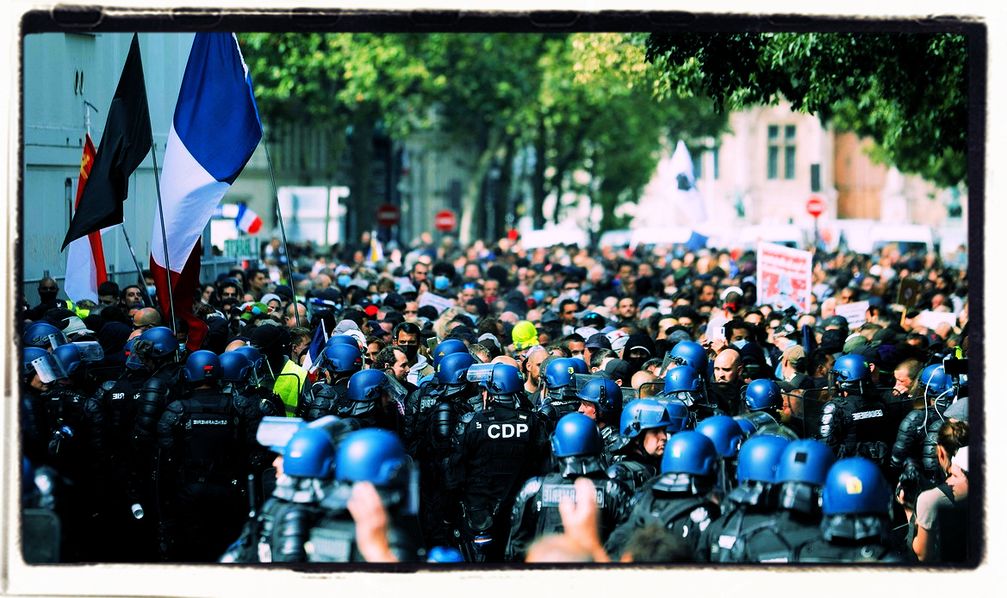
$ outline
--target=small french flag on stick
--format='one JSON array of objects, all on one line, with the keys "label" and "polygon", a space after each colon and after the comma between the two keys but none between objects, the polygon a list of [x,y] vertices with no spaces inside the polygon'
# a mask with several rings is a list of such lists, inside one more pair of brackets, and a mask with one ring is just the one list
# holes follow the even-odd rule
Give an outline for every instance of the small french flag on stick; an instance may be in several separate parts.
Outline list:
[{"label": "small french flag on stick", "polygon": [[235,219],[235,223],[238,228],[245,233],[250,234],[255,234],[261,229],[263,222],[259,215],[252,210],[245,204],[239,204],[237,215]]}]

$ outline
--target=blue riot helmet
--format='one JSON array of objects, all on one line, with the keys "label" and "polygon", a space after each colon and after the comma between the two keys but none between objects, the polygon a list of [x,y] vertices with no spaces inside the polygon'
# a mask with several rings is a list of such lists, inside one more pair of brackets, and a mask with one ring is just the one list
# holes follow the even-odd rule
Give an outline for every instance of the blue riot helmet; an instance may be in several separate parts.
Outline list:
[{"label": "blue riot helmet", "polygon": [[57,346],[52,352],[53,356],[59,363],[67,377],[75,373],[80,367],[83,362],[82,355],[76,344],[73,343]]},{"label": "blue riot helmet", "polygon": [[361,370],[363,366],[363,356],[358,346],[355,341],[353,345],[338,343],[331,346],[326,346],[322,352],[319,367],[320,367],[338,376],[343,376],[350,375]]},{"label": "blue riot helmet", "polygon": [[821,441],[810,439],[801,439],[790,442],[781,456],[777,469],[776,481],[780,486],[780,508],[799,511],[806,513],[820,513],[821,489],[826,480],[828,472],[835,461],[835,457],[831,449]]},{"label": "blue riot helmet", "polygon": [[418,474],[397,434],[378,428],[367,428],[348,433],[340,443],[336,451],[335,480],[347,483],[367,481],[372,483],[378,491],[385,505],[400,505],[406,513],[416,513],[418,506]]},{"label": "blue riot helmet", "polygon": [[583,360],[572,358],[561,358],[551,359],[546,365],[542,372],[542,377],[545,383],[546,388],[550,390],[555,390],[565,388],[574,384],[574,375],[578,373],[587,373],[581,369],[586,369],[586,365]]},{"label": "blue riot helmet", "polygon": [[254,385],[258,385],[263,376],[263,369],[265,366],[265,359],[260,350],[250,345],[246,345],[235,348],[233,352],[242,354],[247,358],[251,369],[251,378],[249,382]]},{"label": "blue riot helmet", "polygon": [[229,351],[219,355],[220,373],[220,380],[229,383],[242,383],[246,382],[250,379],[252,370],[251,364],[249,359],[244,353],[236,351]]},{"label": "blue riot helmet", "polygon": [[452,392],[457,392],[462,390],[467,384],[466,378],[468,370],[476,361],[474,357],[466,351],[462,352],[449,353],[442,357],[436,368],[435,376],[438,383],[446,387]]},{"label": "blue riot helmet", "polygon": [[61,345],[66,344],[68,340],[62,331],[51,323],[44,321],[36,321],[28,325],[25,330],[22,338],[23,346],[28,347],[35,347],[49,350]]},{"label": "blue riot helmet", "polygon": [[777,477],[777,469],[782,454],[791,442],[779,436],[765,435],[756,435],[746,440],[742,443],[738,453],[737,476],[738,483],[751,482],[757,482],[765,484],[775,484]]},{"label": "blue riot helmet", "polygon": [[336,447],[330,436],[324,429],[308,427],[304,426],[292,435],[283,452],[283,473],[291,477],[329,479],[334,478],[334,466],[336,455]]},{"label": "blue riot helmet", "polygon": [[704,419],[697,424],[696,431],[710,438],[714,444],[719,455],[725,459],[731,459],[737,456],[744,434],[740,426],[732,417],[725,415],[714,415]]},{"label": "blue riot helmet", "polygon": [[517,401],[517,394],[523,392],[523,379],[517,368],[507,364],[499,363],[475,364],[469,367],[466,377],[468,381],[477,383],[486,390],[493,401],[514,405]]},{"label": "blue riot helmet", "polygon": [[619,445],[616,450],[622,449],[632,441],[640,436],[645,430],[658,428],[665,429],[672,423],[667,410],[663,404],[654,399],[636,399],[628,403],[624,408],[620,419],[619,430]]},{"label": "blue riot helmet", "polygon": [[670,352],[670,356],[674,362],[680,365],[686,365],[692,368],[705,379],[708,367],[708,359],[706,351],[699,343],[689,340],[685,340],[677,342]]},{"label": "blue riot helmet", "polygon": [[144,359],[151,358],[155,360],[160,360],[168,358],[174,358],[177,354],[179,347],[178,341],[171,329],[163,326],[158,326],[145,330],[138,338],[138,342],[134,344],[134,351],[139,357]]},{"label": "blue riot helmet", "polygon": [[140,370],[144,368],[144,364],[143,361],[133,350],[135,343],[139,337],[135,337],[130,339],[125,343],[123,352],[125,356],[125,368],[132,370]]},{"label": "blue riot helmet", "polygon": [[892,492],[879,466],[864,457],[852,457],[837,460],[829,470],[822,492],[822,511],[824,516],[821,526],[824,539],[828,541],[838,538],[857,540],[874,537],[880,537],[887,531],[891,516]]},{"label": "blue riot helmet", "polygon": [[738,423],[741,428],[745,438],[749,437],[756,433],[756,427],[754,423],[749,419],[741,416],[734,416],[733,419]]},{"label": "blue riot helmet", "polygon": [[597,410],[599,420],[611,426],[617,425],[621,416],[623,395],[622,390],[613,380],[601,377],[593,376],[580,387],[577,396],[580,400],[594,404]]},{"label": "blue riot helmet", "polygon": [[443,358],[450,354],[463,353],[469,352],[466,346],[461,340],[455,339],[446,339],[435,347],[432,355],[433,361],[432,365],[436,371],[438,366]]},{"label": "blue riot helmet", "polygon": [[830,382],[832,386],[847,393],[864,394],[866,386],[870,383],[871,377],[870,369],[862,355],[856,354],[847,354],[837,358],[830,372]]},{"label": "blue riot helmet", "polygon": [[375,407],[387,385],[387,377],[382,371],[373,369],[366,369],[355,373],[349,378],[347,393],[348,400],[353,403],[350,415],[359,415],[372,411]]},{"label": "blue riot helmet", "polygon": [[558,421],[551,438],[552,453],[558,458],[578,456],[596,456],[601,454],[603,447],[599,430],[594,420],[583,414],[574,412],[563,416]]},{"label": "blue riot helmet", "polygon": [[184,366],[183,371],[184,378],[189,382],[195,384],[213,382],[220,379],[221,370],[219,357],[214,352],[206,350],[197,350],[190,354],[187,359]]},{"label": "blue riot helmet", "polygon": [[29,380],[34,376],[36,372],[32,362],[36,359],[43,357],[49,353],[43,348],[31,346],[27,346],[23,348],[22,357],[22,368],[21,372],[23,380]]},{"label": "blue riot helmet", "polygon": [[359,349],[359,345],[354,337],[344,334],[336,334],[331,336],[325,344],[325,348],[332,347],[338,345],[349,345]]},{"label": "blue riot helmet", "polygon": [[687,365],[682,365],[670,368],[665,374],[664,385],[661,396],[678,399],[682,401],[688,406],[699,404],[706,404],[706,395],[702,378],[695,368]]},{"label": "blue riot helmet", "polygon": [[924,395],[925,405],[935,404],[941,414],[955,399],[954,378],[945,372],[943,364],[932,364],[922,370],[918,379]]},{"label": "blue riot helmet", "polygon": [[676,399],[673,399],[665,401],[661,401],[667,411],[670,422],[667,428],[668,433],[673,433],[682,431],[692,427],[693,417],[685,403]]},{"label": "blue riot helmet", "polygon": [[465,562],[463,555],[459,550],[453,547],[441,546],[435,546],[428,551],[427,560],[428,563],[461,563]]},{"label": "blue riot helmet", "polygon": [[745,401],[747,406],[750,411],[756,411],[777,410],[782,408],[782,393],[780,388],[775,381],[767,379],[757,379],[748,384],[745,391]]},{"label": "blue riot helmet", "polygon": [[666,445],[661,464],[661,475],[654,484],[654,489],[665,492],[704,494],[712,489],[718,469],[718,456],[716,448],[710,439],[695,431],[683,431],[672,435]]}]

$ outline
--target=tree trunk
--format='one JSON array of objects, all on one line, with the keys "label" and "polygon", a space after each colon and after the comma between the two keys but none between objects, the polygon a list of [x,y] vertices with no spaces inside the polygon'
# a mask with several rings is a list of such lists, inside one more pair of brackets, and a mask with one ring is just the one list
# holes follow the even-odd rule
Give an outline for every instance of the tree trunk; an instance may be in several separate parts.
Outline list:
[{"label": "tree trunk", "polygon": [[376,211],[373,205],[372,172],[374,120],[370,110],[361,110],[354,119],[350,145],[352,169],[350,183],[350,195],[347,213],[346,234],[343,245],[348,248],[356,245],[362,232],[373,228],[376,217]]},{"label": "tree trunk", "polygon": [[478,221],[477,216],[477,211],[482,209],[481,194],[483,182],[492,163],[493,158],[500,146],[501,131],[494,130],[489,133],[486,143],[479,153],[473,170],[468,181],[464,187],[462,202],[462,212],[460,221],[459,242],[463,245],[467,245],[474,241],[478,234],[475,225]]},{"label": "tree trunk", "polygon": [[544,121],[544,117],[540,117],[538,122],[535,146],[535,161],[533,171],[531,175],[532,191],[532,206],[531,215],[533,228],[537,230],[544,228],[545,220],[543,210],[543,206],[546,195],[546,179],[545,175],[546,163],[545,155],[547,146],[546,139],[546,129]]},{"label": "tree trunk", "polygon": [[494,222],[490,222],[489,233],[490,240],[494,242],[504,236],[507,219],[510,215],[511,199],[515,195],[511,188],[513,184],[513,166],[516,150],[516,139],[512,137],[507,141],[501,166],[500,176],[495,189],[496,217]]}]

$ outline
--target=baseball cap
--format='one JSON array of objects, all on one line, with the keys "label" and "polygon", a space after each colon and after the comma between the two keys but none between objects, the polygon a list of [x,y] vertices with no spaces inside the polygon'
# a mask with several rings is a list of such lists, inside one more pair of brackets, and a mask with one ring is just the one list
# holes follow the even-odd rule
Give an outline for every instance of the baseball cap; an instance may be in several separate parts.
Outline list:
[{"label": "baseball cap", "polygon": [[588,337],[585,343],[585,347],[589,349],[600,349],[598,348],[612,349],[612,344],[606,335],[599,332]]}]

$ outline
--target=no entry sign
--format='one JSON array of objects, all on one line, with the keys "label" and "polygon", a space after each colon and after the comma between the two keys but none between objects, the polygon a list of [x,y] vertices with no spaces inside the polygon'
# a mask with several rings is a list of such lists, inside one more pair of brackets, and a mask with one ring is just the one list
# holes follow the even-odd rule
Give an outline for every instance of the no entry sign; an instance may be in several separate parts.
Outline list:
[{"label": "no entry sign", "polygon": [[454,230],[457,224],[456,215],[452,210],[445,209],[438,212],[435,215],[434,223],[437,230],[443,232],[450,232]]}]

